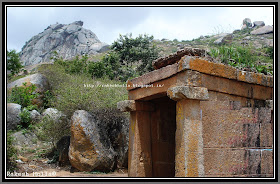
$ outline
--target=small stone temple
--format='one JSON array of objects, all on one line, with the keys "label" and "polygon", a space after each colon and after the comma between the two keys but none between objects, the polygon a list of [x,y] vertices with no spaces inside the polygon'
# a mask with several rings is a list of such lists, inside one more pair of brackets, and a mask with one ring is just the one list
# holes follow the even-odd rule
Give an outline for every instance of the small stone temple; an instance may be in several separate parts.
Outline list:
[{"label": "small stone temple", "polygon": [[209,58],[205,57],[205,51],[198,49],[184,49],[170,56],[158,59],[153,64],[155,70],[128,81],[127,86],[129,99],[118,103],[118,108],[122,111],[130,111],[128,177],[273,177],[273,165],[274,161],[273,146],[273,77],[261,74],[239,70],[230,66],[215,62]]}]

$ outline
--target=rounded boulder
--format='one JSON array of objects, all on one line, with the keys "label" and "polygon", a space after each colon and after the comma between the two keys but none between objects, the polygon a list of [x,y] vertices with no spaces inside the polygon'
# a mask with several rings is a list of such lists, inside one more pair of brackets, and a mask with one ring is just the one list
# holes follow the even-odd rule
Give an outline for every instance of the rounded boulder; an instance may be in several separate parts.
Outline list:
[{"label": "rounded boulder", "polygon": [[107,172],[112,170],[114,166],[116,153],[115,153],[109,140],[106,134],[102,128],[101,121],[95,116],[83,110],[75,111],[71,119],[71,135],[69,151],[69,159],[72,166],[73,167],[81,171],[91,171],[95,170],[100,171]]}]

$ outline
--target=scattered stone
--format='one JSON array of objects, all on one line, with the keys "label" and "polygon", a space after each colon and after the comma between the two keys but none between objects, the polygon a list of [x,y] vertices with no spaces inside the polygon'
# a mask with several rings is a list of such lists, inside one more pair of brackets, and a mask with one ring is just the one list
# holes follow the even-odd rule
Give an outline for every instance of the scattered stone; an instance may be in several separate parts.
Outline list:
[{"label": "scattered stone", "polygon": [[29,159],[24,157],[20,155],[19,154],[18,159],[19,159],[24,162],[28,162],[29,160]]},{"label": "scattered stone", "polygon": [[213,44],[217,44],[218,45],[231,43],[233,38],[232,34],[228,34],[224,36],[219,38],[213,42],[215,43]]},{"label": "scattered stone", "polygon": [[273,27],[271,26],[265,26],[261,27],[255,30],[251,31],[251,33],[249,34],[255,35],[259,35],[271,33],[273,32]]},{"label": "scattered stone", "polygon": [[238,33],[242,30],[236,29],[238,30],[234,30],[233,33],[234,34]]},{"label": "scattered stone", "polygon": [[21,160],[19,159],[15,161],[18,163],[25,164],[23,163],[26,163]]},{"label": "scattered stone", "polygon": [[7,122],[6,127],[7,125],[7,130],[15,130],[17,127],[21,122],[20,114],[21,112],[21,105],[14,103],[8,103],[7,106]]},{"label": "scattered stone", "polygon": [[43,111],[42,116],[43,114],[43,118],[46,117],[48,117],[54,120],[55,121],[57,121],[61,118],[66,116],[62,113],[63,112],[56,110],[58,109],[52,108],[47,108],[47,109]]},{"label": "scattered stone", "polygon": [[36,110],[32,110],[31,112],[30,110],[30,116],[32,121],[34,122],[38,122],[41,118],[41,114]]},{"label": "scattered stone", "polygon": [[251,36],[247,36],[242,39],[246,40],[250,40],[251,38]]},{"label": "scattered stone", "polygon": [[264,21],[254,21],[253,24],[254,26],[253,27],[261,26],[265,26],[265,25]]}]

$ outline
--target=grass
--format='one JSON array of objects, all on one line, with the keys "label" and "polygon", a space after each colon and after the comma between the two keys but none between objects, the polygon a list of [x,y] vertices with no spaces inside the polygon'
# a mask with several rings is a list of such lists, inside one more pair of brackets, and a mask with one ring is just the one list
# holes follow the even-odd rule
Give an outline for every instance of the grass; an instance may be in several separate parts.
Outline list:
[{"label": "grass", "polygon": [[[122,85],[126,84],[121,82],[107,79],[98,79],[94,80],[88,76],[82,74],[78,75],[74,74],[67,74],[64,70],[62,66],[54,64],[55,65],[43,65],[39,67],[39,72],[44,74],[48,79],[52,88],[52,93],[56,98],[51,102],[51,106],[52,106],[63,112],[69,117],[77,110],[85,110],[89,112],[93,112],[97,109],[116,109],[117,102],[124,100],[128,98],[127,91],[125,87],[103,87],[100,85],[113,85],[115,84]],[[85,85],[89,85],[91,87],[85,87]]]},{"label": "grass", "polygon": [[[245,69],[250,71],[262,73],[267,74],[273,74],[272,67],[266,66],[261,63],[271,63],[272,65],[272,59],[268,57],[264,56],[261,55],[261,51],[260,50],[256,50],[254,47],[250,46],[245,46],[231,45],[229,46],[223,45],[221,46],[215,47],[210,49],[209,55],[214,58],[215,58],[221,62],[243,70]],[[265,48],[261,50],[266,54],[266,55],[271,56],[271,49],[269,48]]]}]

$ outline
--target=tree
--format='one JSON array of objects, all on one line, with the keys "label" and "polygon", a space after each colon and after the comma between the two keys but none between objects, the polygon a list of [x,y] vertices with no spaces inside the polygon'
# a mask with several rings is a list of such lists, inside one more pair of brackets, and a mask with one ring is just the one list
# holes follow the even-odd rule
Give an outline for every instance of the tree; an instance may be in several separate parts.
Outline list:
[{"label": "tree", "polygon": [[112,51],[107,56],[103,58],[104,63],[107,63],[112,66],[112,68],[114,71],[118,70],[117,74],[122,74],[122,80],[139,75],[141,75],[146,72],[152,71],[153,69],[152,65],[152,61],[158,57],[159,52],[155,45],[152,41],[153,41],[153,36],[144,35],[140,35],[136,38],[132,38],[132,33],[127,35],[122,35],[113,43],[111,47]]},{"label": "tree", "polygon": [[20,54],[15,51],[17,50],[9,50],[11,51],[7,51],[7,70],[10,70],[12,75],[14,75],[20,72],[20,71],[23,67],[23,66],[20,61],[19,55]]}]

